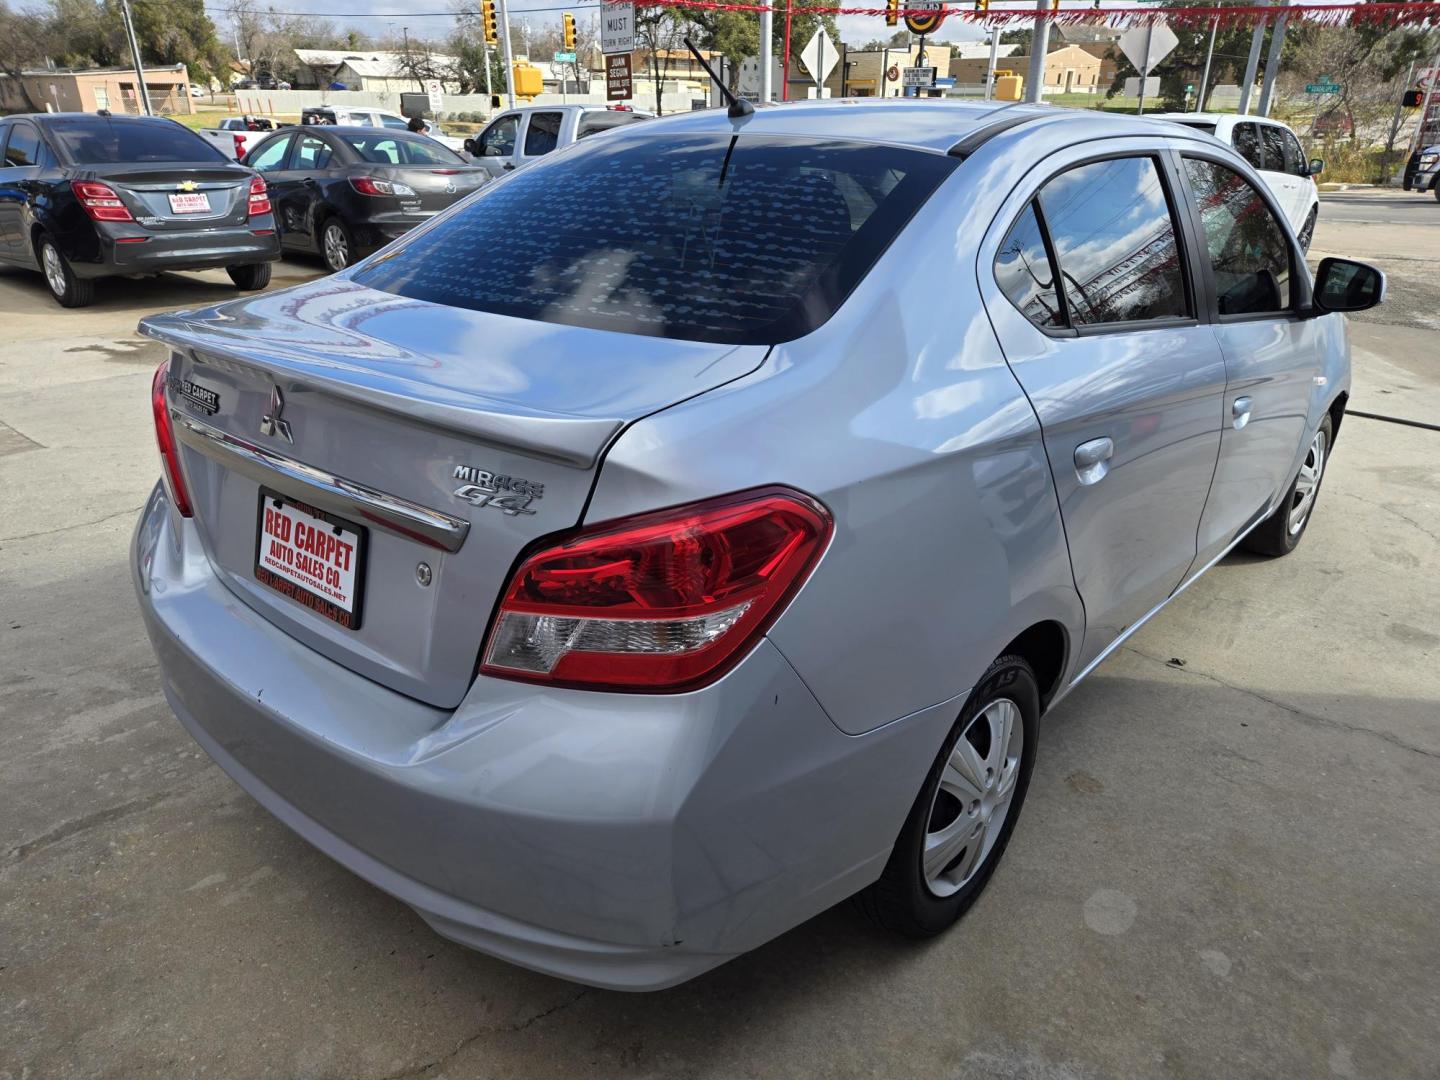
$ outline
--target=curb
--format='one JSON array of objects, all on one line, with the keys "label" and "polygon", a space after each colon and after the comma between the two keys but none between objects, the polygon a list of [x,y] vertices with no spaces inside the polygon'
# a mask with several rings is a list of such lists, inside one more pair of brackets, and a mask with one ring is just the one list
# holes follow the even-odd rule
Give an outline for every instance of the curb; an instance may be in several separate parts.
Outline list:
[{"label": "curb", "polygon": [[1328,193],[1337,192],[1343,192],[1355,190],[1374,190],[1383,186],[1371,183],[1355,183],[1331,182],[1316,185],[1319,191]]}]

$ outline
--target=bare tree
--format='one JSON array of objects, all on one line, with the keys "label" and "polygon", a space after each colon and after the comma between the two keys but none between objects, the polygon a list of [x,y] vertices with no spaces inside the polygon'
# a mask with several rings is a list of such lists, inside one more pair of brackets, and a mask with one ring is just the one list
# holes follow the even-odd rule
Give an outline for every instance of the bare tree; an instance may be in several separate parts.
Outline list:
[{"label": "bare tree", "polygon": [[25,69],[39,64],[50,53],[56,42],[55,29],[43,15],[12,11],[0,0],[0,72],[12,79],[23,95],[30,111],[41,111],[43,106],[35,100],[22,76]]},{"label": "bare tree", "polygon": [[653,85],[657,115],[663,112],[662,99],[663,85],[669,75],[673,57],[684,48],[684,41],[689,25],[686,13],[682,8],[658,6],[636,10],[635,19],[636,37],[643,45],[642,54],[646,59],[647,73]]}]

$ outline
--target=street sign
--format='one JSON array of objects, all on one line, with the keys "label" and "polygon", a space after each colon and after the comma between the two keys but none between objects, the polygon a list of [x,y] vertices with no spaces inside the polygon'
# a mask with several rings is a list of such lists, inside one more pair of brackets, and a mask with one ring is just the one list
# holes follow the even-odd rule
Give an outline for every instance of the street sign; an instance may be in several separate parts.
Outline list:
[{"label": "street sign", "polygon": [[628,53],[608,55],[605,57],[606,89],[607,100],[613,101],[630,99],[633,95],[632,56]]},{"label": "street sign", "polygon": [[919,87],[928,88],[934,86],[937,69],[933,67],[911,67],[902,69],[902,86],[907,87]]},{"label": "street sign", "polygon": [[1337,94],[1341,92],[1341,85],[1331,82],[1322,82],[1316,83],[1306,84],[1305,93],[1321,95]]},{"label": "street sign", "polygon": [[553,62],[561,64],[576,62],[577,54],[574,52],[556,51],[553,56]]},{"label": "street sign", "polygon": [[937,88],[950,88],[956,86],[956,79],[952,77],[935,77],[933,85]]},{"label": "street sign", "polygon": [[1164,21],[1148,26],[1135,27],[1120,37],[1118,45],[1140,75],[1146,75],[1167,57],[1179,43],[1177,37]]},{"label": "street sign", "polygon": [[839,51],[822,26],[815,33],[800,54],[800,58],[817,86],[823,86],[839,60]]},{"label": "street sign", "polygon": [[926,14],[905,16],[906,28],[918,35],[927,35],[934,32],[945,18],[944,0],[902,0],[904,6],[912,10],[924,10]]},{"label": "street sign", "polygon": [[603,54],[632,53],[636,47],[634,3],[603,3],[601,13],[601,50]]},{"label": "street sign", "polygon": [[443,104],[443,87],[440,80],[431,79],[424,81],[423,86],[428,98],[428,112],[432,118],[438,116]]}]

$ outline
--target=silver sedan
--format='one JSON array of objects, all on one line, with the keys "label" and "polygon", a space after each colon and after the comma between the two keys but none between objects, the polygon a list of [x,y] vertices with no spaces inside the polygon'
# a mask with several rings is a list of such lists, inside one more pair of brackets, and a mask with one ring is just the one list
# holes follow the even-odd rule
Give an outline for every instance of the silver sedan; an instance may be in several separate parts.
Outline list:
[{"label": "silver sedan", "polygon": [[1047,108],[913,101],[802,102],[732,119],[719,109],[633,125],[546,156],[335,277],[204,310],[146,319],[142,331],[171,347],[152,394],[163,472],[133,539],[133,573],[170,704],[197,741],[246,791],[329,856],[414,907],[441,935],[529,967],[599,986],[655,990],[701,974],[850,896],[878,923],[913,938],[943,932],[977,899],[1011,839],[1040,744],[1041,717],[1148,618],[1234,547],[1283,556],[1304,537],[1343,418],[1351,380],[1344,316],[1382,300],[1385,280],[1370,266],[1327,258],[1313,280],[1285,216],[1252,168],[1216,140],[1161,122]]}]

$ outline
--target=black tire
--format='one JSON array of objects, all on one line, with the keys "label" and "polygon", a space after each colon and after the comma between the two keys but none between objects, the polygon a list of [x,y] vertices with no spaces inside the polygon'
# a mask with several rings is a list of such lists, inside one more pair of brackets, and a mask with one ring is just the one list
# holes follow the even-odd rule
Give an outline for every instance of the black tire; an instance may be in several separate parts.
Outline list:
[{"label": "black tire", "polygon": [[232,281],[239,289],[249,291],[265,289],[270,284],[272,273],[272,264],[268,263],[226,267],[226,271]]},{"label": "black tire", "polygon": [[[1242,545],[1246,550],[1258,554],[1275,557],[1287,555],[1299,545],[1312,518],[1334,441],[1332,419],[1327,413],[1313,437],[1305,459],[1275,512],[1245,538]],[[1314,468],[1317,445],[1319,449],[1318,471],[1310,488],[1310,496],[1303,514],[1298,520],[1298,525],[1291,520],[1292,511],[1296,510],[1304,494],[1301,490],[1302,476]]]},{"label": "black tire", "polygon": [[[323,261],[331,272],[337,272],[346,268],[357,260],[357,254],[353,232],[342,218],[334,215],[322,221],[317,233],[317,246]],[[333,229],[343,241],[343,248],[339,251],[327,249],[327,239]],[[336,258],[342,253],[344,258]]]},{"label": "black tire", "polygon": [[[1041,694],[1031,666],[1022,658],[1008,654],[994,661],[971,694],[932,766],[904,824],[880,879],[855,897],[856,906],[874,924],[909,938],[927,938],[945,931],[965,913],[983,891],[1004,852],[1022,808],[1037,753]],[[1007,812],[990,847],[953,892],[939,896],[928,881],[923,866],[926,837],[938,820],[942,831],[967,814],[967,808],[941,789],[941,780],[959,740],[966,737],[973,748],[972,726],[985,725],[985,736],[994,737],[983,713],[1001,701],[1008,701],[1018,708],[1023,737]],[[963,864],[969,848],[963,848],[947,866]]]},{"label": "black tire", "polygon": [[68,308],[86,307],[94,301],[94,280],[77,277],[69,263],[49,236],[42,233],[37,243],[36,252],[42,274],[52,295],[61,306]]},{"label": "black tire", "polygon": [[1311,245],[1318,216],[1318,206],[1312,208],[1297,237],[1303,252],[1307,254]]},{"label": "black tire", "polygon": [[1437,200],[1440,201],[1440,177],[1437,177],[1436,181],[1432,182],[1431,190]]}]

